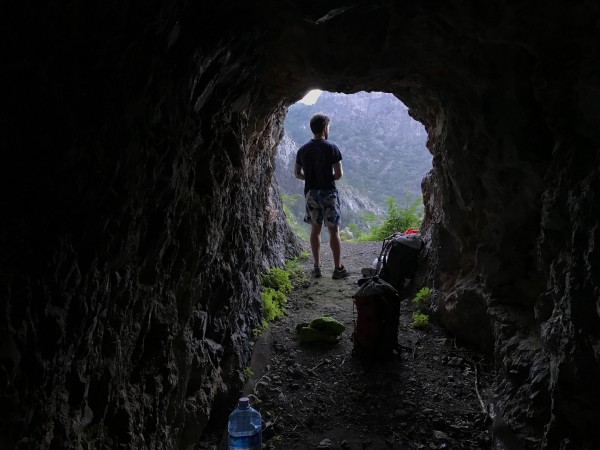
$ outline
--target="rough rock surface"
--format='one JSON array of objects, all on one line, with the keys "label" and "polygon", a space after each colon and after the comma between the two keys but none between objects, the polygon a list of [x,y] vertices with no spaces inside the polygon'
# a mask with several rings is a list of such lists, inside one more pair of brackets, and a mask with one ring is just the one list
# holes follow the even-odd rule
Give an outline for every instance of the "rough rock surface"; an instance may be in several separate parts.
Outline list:
[{"label": "rough rock surface", "polygon": [[286,107],[313,87],[348,93],[370,89],[394,93],[427,128],[434,167],[424,182],[427,248],[422,278],[435,287],[439,318],[454,334],[494,355],[498,372],[495,409],[499,418],[519,434],[523,448],[598,449],[600,414],[600,279],[598,199],[600,156],[599,5],[583,0],[568,3],[431,1],[427,2],[183,2],[167,2],[98,4],[5,2],[2,6],[3,77],[0,146],[3,150],[0,240],[0,446],[7,448],[191,448],[214,418],[221,417],[242,384],[252,327],[260,320],[258,272],[267,266],[279,264],[297,249],[282,218],[276,187],[272,185],[273,157]]}]

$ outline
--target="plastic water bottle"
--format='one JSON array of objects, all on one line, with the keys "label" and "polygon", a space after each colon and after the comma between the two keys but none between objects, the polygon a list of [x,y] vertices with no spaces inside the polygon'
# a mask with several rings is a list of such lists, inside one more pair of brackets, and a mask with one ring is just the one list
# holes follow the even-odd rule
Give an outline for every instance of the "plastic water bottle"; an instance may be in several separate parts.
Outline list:
[{"label": "plastic water bottle", "polygon": [[262,450],[262,440],[261,417],[260,413],[251,407],[247,397],[243,397],[239,399],[237,408],[231,413],[228,420],[229,450]]}]

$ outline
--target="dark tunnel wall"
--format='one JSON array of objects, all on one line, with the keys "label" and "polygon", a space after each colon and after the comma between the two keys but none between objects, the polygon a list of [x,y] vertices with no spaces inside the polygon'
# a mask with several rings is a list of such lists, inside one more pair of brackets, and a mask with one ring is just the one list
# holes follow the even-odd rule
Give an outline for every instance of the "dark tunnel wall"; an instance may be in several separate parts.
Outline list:
[{"label": "dark tunnel wall", "polygon": [[[273,156],[280,132],[281,106],[259,104],[251,69],[256,53],[253,42],[235,38],[245,22],[226,20],[227,10],[185,9],[180,5],[118,3],[94,6],[83,4],[35,6],[3,5],[4,17],[15,21],[3,36],[12,46],[2,70],[9,79],[3,84],[2,177],[1,278],[2,306],[1,327],[2,407],[0,411],[0,448],[187,448],[197,442],[213,411],[228,407],[243,384],[242,369],[249,364],[251,329],[261,323],[258,271],[279,264],[297,248],[285,223],[279,198],[272,186]],[[198,27],[210,16],[216,28]]]},{"label": "dark tunnel wall", "polygon": [[1,335],[0,448],[192,448],[211,420],[219,420],[243,382],[242,370],[251,354],[250,331],[259,321],[258,272],[298,250],[286,225],[272,176],[274,150],[281,133],[285,108],[312,87],[348,93],[366,89],[393,92],[427,128],[434,167],[424,181],[426,253],[427,270],[420,275],[436,288],[437,316],[456,336],[494,354],[497,370],[494,409],[520,437],[524,448],[589,449],[598,447],[600,351],[600,309],[598,240],[599,76],[598,7],[582,0],[563,6],[524,2],[384,2],[354,7],[336,2],[217,2],[209,6],[182,2],[90,6],[82,4],[34,6],[15,2],[3,4],[4,73],[1,145],[3,149],[0,242]]}]

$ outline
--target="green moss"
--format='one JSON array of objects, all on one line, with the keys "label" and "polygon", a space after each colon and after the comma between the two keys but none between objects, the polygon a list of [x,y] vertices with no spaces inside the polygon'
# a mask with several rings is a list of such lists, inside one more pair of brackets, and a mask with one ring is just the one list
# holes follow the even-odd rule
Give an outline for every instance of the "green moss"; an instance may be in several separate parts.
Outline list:
[{"label": "green moss", "polygon": [[270,322],[281,316],[285,313],[285,306],[287,299],[284,293],[271,288],[265,288],[261,294],[261,298],[263,307],[263,316],[265,321]]},{"label": "green moss", "polygon": [[260,275],[262,287],[261,298],[263,309],[263,318],[260,327],[255,328],[251,331],[256,338],[268,327],[268,323],[285,314],[285,307],[287,300],[286,294],[292,291],[294,284],[306,280],[306,275],[300,264],[300,261],[309,257],[309,252],[304,252],[297,257],[287,261],[283,270],[275,267]]},{"label": "green moss", "polygon": [[285,294],[291,292],[292,288],[292,284],[290,279],[290,275],[288,271],[274,267],[267,272],[261,275],[261,280],[263,287],[267,289],[269,288],[274,290],[279,291]]},{"label": "green moss", "polygon": [[287,271],[292,282],[292,284],[297,284],[307,280],[307,276],[301,265],[301,261],[305,260],[311,255],[306,251],[294,258],[287,261],[285,265],[285,270]]}]

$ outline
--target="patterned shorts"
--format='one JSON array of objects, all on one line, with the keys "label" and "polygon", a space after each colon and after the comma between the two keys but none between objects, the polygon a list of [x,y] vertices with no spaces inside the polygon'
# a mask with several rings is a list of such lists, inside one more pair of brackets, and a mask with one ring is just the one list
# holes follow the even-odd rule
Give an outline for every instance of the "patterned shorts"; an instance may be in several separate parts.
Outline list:
[{"label": "patterned shorts", "polygon": [[306,213],[304,219],[305,223],[316,224],[322,224],[325,222],[325,226],[338,226],[340,222],[340,202],[337,190],[326,190],[310,189],[306,195]]}]

